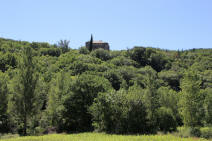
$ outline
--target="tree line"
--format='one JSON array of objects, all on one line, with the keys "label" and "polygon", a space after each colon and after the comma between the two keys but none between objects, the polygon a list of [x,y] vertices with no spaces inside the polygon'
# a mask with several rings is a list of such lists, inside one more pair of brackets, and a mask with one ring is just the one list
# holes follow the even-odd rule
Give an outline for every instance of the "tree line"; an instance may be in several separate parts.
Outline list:
[{"label": "tree line", "polygon": [[212,126],[212,49],[195,49],[182,51],[164,50],[155,48],[137,47],[130,49],[118,51],[107,51],[102,49],[90,50],[84,47],[77,49],[70,49],[68,40],[62,40],[56,44],[52,45],[45,43],[18,41],[0,38],[0,127],[0,133],[18,133],[21,135],[33,135],[46,133],[50,130],[54,130],[57,132],[68,132],[66,133],[94,131],[122,134],[132,134],[136,133],[145,134],[155,133],[159,131],[166,132],[176,131],[177,126],[183,126],[195,128]]}]

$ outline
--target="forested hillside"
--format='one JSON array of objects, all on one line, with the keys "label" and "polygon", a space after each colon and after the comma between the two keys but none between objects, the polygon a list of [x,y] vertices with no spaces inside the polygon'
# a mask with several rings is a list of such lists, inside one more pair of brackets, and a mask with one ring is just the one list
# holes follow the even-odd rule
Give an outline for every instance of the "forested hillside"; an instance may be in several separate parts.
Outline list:
[{"label": "forested hillside", "polygon": [[101,49],[90,51],[84,47],[77,49],[68,48],[69,42],[65,40],[53,45],[45,43],[18,41],[0,38],[0,133],[17,133],[24,135],[46,133],[50,130],[55,130],[58,132],[74,132],[101,131],[109,133],[128,134],[138,133],[142,134],[155,133],[158,131],[168,132],[175,131],[178,126],[185,126],[194,129],[201,127],[207,127],[212,125],[212,49],[197,49],[173,51],[142,47],[135,47],[131,49],[119,51],[108,51]]}]

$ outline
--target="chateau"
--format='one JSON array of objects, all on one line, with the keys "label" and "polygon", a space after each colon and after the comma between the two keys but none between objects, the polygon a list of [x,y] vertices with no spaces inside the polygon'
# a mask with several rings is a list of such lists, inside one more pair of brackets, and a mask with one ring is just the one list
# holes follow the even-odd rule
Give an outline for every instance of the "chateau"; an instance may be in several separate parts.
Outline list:
[{"label": "chateau", "polygon": [[[107,50],[109,50],[109,44],[106,42],[104,42],[101,40],[97,41],[92,41],[92,50],[98,49],[101,48]],[[90,45],[90,41],[86,42],[86,48],[89,49]]]}]

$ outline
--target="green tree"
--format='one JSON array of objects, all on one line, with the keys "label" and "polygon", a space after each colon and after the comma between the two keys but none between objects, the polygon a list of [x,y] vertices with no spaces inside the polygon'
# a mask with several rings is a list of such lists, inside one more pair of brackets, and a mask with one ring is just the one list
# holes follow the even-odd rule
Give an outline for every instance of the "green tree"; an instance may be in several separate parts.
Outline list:
[{"label": "green tree", "polygon": [[59,73],[58,73],[55,79],[54,78],[51,82],[48,98],[48,100],[47,113],[49,121],[48,121],[50,126],[56,127],[58,131],[62,130],[63,123],[63,119],[62,114],[64,111],[64,100],[65,98],[70,92],[71,79],[70,75],[69,75],[63,71]]},{"label": "green tree", "polygon": [[9,91],[8,93],[7,80],[7,76],[3,73],[0,70],[0,102],[1,100],[0,105],[0,133],[4,133],[9,131],[9,123],[7,111],[8,95]]},{"label": "green tree", "polygon": [[104,77],[108,79],[110,82],[112,86],[115,90],[119,90],[120,89],[121,81],[122,83],[120,75],[116,70],[108,70],[110,71],[106,71],[104,74]]},{"label": "green tree", "polygon": [[131,86],[133,85],[133,81],[132,81],[135,77],[136,73],[135,75],[136,71],[135,68],[131,66],[127,67],[129,66],[122,66],[124,67],[119,67],[117,70],[120,75],[121,76],[123,80],[121,86],[123,88],[127,89]]},{"label": "green tree", "polygon": [[159,78],[163,80],[166,86],[170,86],[173,90],[178,91],[180,90],[180,81],[181,75],[175,71],[162,71],[158,73]]},{"label": "green tree", "polygon": [[80,47],[79,52],[81,54],[86,54],[84,55],[89,54],[89,50],[85,47]]},{"label": "green tree", "polygon": [[157,120],[159,128],[159,130],[160,130],[166,133],[167,132],[175,131],[177,126],[176,118],[175,117],[172,110],[169,108],[164,107],[160,107],[157,112],[158,116],[157,114]]},{"label": "green tree", "polygon": [[132,50],[131,49],[129,54],[131,59],[135,61],[141,66],[147,66],[145,65],[149,64],[148,57],[147,59],[146,52],[146,48],[142,47],[134,47]]},{"label": "green tree", "polygon": [[129,94],[126,90],[120,89],[122,90],[117,91],[113,91],[104,93],[100,93],[90,108],[90,111],[93,117],[93,126],[94,126],[96,130],[111,133],[117,133],[121,134],[126,133],[146,133],[145,128],[146,130],[146,110],[144,105],[142,101],[142,91],[138,91],[138,89],[130,90]]},{"label": "green tree", "polygon": [[205,117],[206,125],[212,125],[212,88],[208,88],[205,90],[206,96],[204,102]]},{"label": "green tree", "polygon": [[157,111],[159,107],[159,103],[158,99],[159,99],[157,91],[158,84],[157,83],[157,75],[156,71],[154,71],[151,67],[147,66],[145,68],[138,70],[146,76],[142,79],[144,79],[145,91],[144,89],[143,100],[144,104],[147,110],[147,129],[149,132],[153,132],[153,133],[157,131]]},{"label": "green tree", "polygon": [[41,48],[40,50],[40,54],[43,55],[56,56],[56,57],[60,56],[61,52],[61,49],[57,48]]},{"label": "green tree", "polygon": [[62,53],[65,53],[69,51],[69,45],[70,41],[66,40],[60,40],[58,43],[58,47],[62,49]]},{"label": "green tree", "polygon": [[202,124],[202,120],[204,116],[204,112],[203,105],[204,96],[200,91],[200,86],[201,82],[199,77],[198,76],[195,72],[190,71],[186,73],[181,83],[181,88],[182,90],[180,100],[180,112],[183,118],[184,125],[187,126],[192,127],[201,126]]},{"label": "green tree", "polygon": [[115,65],[118,66],[138,66],[138,65],[135,61],[130,59],[123,56],[120,56],[113,58],[110,62]]},{"label": "green tree", "polygon": [[160,106],[166,108],[170,110],[172,115],[174,116],[175,122],[175,123],[171,124],[177,126],[178,124],[178,126],[182,125],[182,120],[178,110],[179,94],[175,91],[167,87],[160,87],[158,90],[159,97],[158,101],[159,101]]},{"label": "green tree", "polygon": [[17,64],[16,59],[14,54],[10,53],[4,53],[0,52],[0,70],[3,72],[7,71],[9,67],[15,68]]},{"label": "green tree", "polygon": [[37,99],[38,97],[35,91],[37,85],[38,75],[36,72],[36,67],[35,60],[33,60],[33,54],[32,49],[28,47],[24,49],[22,58],[21,59],[19,63],[16,77],[14,78],[12,86],[13,90],[13,94],[10,100],[10,102],[9,107],[10,105],[9,111],[11,116],[18,117],[20,124],[23,124],[22,130],[23,128],[22,134],[27,136],[27,132],[28,122],[30,122],[30,118],[33,117],[38,109],[37,103],[39,100]]},{"label": "green tree", "polygon": [[93,35],[91,33],[91,37],[89,45],[89,51],[91,52],[93,49]]},{"label": "green tree", "polygon": [[102,61],[106,61],[110,59],[111,59],[111,57],[109,51],[105,50],[101,48],[95,50],[90,54],[93,56],[102,60]]},{"label": "green tree", "polygon": [[65,98],[64,103],[64,107],[65,109],[63,113],[64,125],[63,129],[68,132],[77,132],[88,131],[92,131],[93,127],[92,126],[91,115],[88,111],[89,108],[92,104],[94,100],[97,96],[99,92],[105,92],[111,89],[111,86],[108,80],[102,77],[86,74],[82,74],[73,81],[70,91],[70,94]]},{"label": "green tree", "polygon": [[163,54],[157,53],[152,53],[149,59],[151,67],[157,71],[158,72],[159,72],[164,69],[166,68],[170,68],[171,65],[170,65],[168,61],[165,57],[166,56],[161,55]]}]

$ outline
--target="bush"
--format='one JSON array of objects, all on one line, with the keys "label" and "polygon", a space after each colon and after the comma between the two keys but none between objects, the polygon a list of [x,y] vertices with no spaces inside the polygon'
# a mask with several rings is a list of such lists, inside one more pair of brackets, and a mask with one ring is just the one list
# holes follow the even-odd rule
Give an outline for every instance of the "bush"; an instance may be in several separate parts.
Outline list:
[{"label": "bush", "polygon": [[121,79],[120,74],[114,70],[109,70],[111,71],[107,71],[104,73],[104,77],[109,80],[112,86],[115,90],[119,90],[120,89],[121,81],[122,83]]},{"label": "bush", "polygon": [[98,49],[94,50],[91,54],[92,56],[100,59],[103,61],[107,61],[107,60],[111,59],[111,57],[109,51],[105,50],[100,48],[101,49]]},{"label": "bush", "polygon": [[61,52],[62,51],[58,48],[41,48],[40,50],[40,54],[46,56],[44,55],[55,56],[57,57],[60,56]]},{"label": "bush", "polygon": [[79,49],[79,53],[82,54],[89,54],[90,53],[88,49],[86,47],[82,47]]},{"label": "bush", "polygon": [[116,57],[111,60],[111,63],[117,66],[136,66],[134,67],[138,66],[138,63],[135,61],[129,58],[127,58],[123,56],[118,56],[120,57]]},{"label": "bush", "polygon": [[175,131],[176,129],[177,123],[173,113],[171,109],[170,108],[162,107],[160,109],[159,107],[158,114],[158,122],[160,130],[166,133],[169,132]]},{"label": "bush", "polygon": [[45,130],[47,130],[43,128],[39,126],[40,127],[35,127],[34,130],[33,129],[30,133],[30,135],[43,135]]},{"label": "bush", "polygon": [[191,135],[196,137],[200,137],[201,135],[200,128],[198,127],[195,127],[191,128]]},{"label": "bush", "polygon": [[177,132],[178,136],[185,138],[191,137],[191,128],[187,127],[178,127],[177,130],[178,134]]},{"label": "bush", "polygon": [[146,110],[144,105],[142,101],[141,95],[137,95],[133,93],[127,93],[127,92],[123,90],[118,90],[120,91],[113,91],[109,93],[102,93],[98,95],[93,104],[90,108],[90,111],[93,116],[93,125],[97,131],[103,131],[103,132],[120,134],[129,133],[145,133],[149,131],[146,131]]},{"label": "bush", "polygon": [[210,138],[212,138],[212,127],[202,127],[204,128],[200,128],[201,136],[201,137],[209,139]]},{"label": "bush", "polygon": [[201,131],[199,127],[179,127],[177,128],[178,134],[181,138],[182,137],[186,138],[189,137],[201,137]]},{"label": "bush", "polygon": [[0,132],[0,140],[5,139],[6,140],[7,138],[7,140],[11,138],[16,138],[20,136],[17,134],[7,133],[9,134],[1,134]]}]

